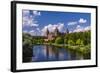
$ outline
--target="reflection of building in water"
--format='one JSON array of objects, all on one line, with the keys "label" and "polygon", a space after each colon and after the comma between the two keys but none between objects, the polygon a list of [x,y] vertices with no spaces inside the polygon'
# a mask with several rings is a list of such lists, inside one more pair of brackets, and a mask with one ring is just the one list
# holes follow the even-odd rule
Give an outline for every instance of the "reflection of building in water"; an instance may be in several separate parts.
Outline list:
[{"label": "reflection of building in water", "polygon": [[[76,52],[63,49],[59,48],[56,48],[52,46],[45,46],[45,50],[44,48],[45,52],[45,56],[46,56],[48,60],[56,60],[54,59],[59,60],[67,60],[65,59],[70,60],[80,60],[84,59],[83,56]],[[67,53],[66,54],[66,52],[67,52]]]},{"label": "reflection of building in water", "polygon": [[67,49],[68,56],[68,60],[80,60],[84,59],[82,54],[77,53],[79,52],[73,51],[68,51]]},{"label": "reflection of building in water", "polygon": [[60,52],[59,48],[56,48],[52,46],[45,46],[44,48],[46,49],[43,49],[47,51],[45,51],[46,55],[45,55],[47,58],[47,60],[52,60],[50,61],[55,60],[63,60],[64,59],[64,55],[66,55],[62,52],[64,51]]},{"label": "reflection of building in water", "polygon": [[64,60],[64,56],[65,56],[63,52],[59,52],[59,60]]},{"label": "reflection of building in water", "polygon": [[64,35],[69,33],[69,30],[67,28],[66,32],[60,32],[57,27],[56,27],[54,31],[55,32],[50,32],[47,27],[46,34],[45,32],[46,37],[45,41],[53,40],[54,39],[58,36],[64,36]]},{"label": "reflection of building in water", "polygon": [[84,58],[83,54],[76,53],[76,59],[79,60],[83,60]]},{"label": "reflection of building in water", "polygon": [[55,58],[55,52],[52,50],[55,49],[51,46],[45,46],[46,54],[48,60],[52,60],[52,58]]}]

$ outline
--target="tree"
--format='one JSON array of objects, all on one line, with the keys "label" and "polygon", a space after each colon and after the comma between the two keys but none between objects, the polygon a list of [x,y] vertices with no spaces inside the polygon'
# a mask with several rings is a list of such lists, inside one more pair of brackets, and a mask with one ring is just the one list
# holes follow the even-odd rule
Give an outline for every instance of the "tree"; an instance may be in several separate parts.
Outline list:
[{"label": "tree", "polygon": [[64,44],[68,44],[69,34],[66,34],[64,38]]},{"label": "tree", "polygon": [[76,42],[77,45],[83,45],[83,41],[80,39],[79,38]]},{"label": "tree", "polygon": [[83,37],[84,35],[83,41],[84,45],[90,44],[91,42],[91,32],[89,31],[85,32],[84,31]]},{"label": "tree", "polygon": [[61,37],[57,37],[55,41],[56,44],[64,44],[64,39]]},{"label": "tree", "polygon": [[75,44],[72,40],[68,40],[68,44],[71,45],[75,45]]}]

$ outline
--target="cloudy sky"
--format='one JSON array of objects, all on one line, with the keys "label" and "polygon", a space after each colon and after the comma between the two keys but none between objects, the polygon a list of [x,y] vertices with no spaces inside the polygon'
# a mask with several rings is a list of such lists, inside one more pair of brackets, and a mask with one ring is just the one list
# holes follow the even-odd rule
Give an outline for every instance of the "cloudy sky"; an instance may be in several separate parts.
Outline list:
[{"label": "cloudy sky", "polygon": [[60,32],[66,32],[64,31],[68,28],[71,34],[71,32],[78,32],[83,31],[90,30],[91,18],[91,14],[89,13],[84,13],[68,12],[62,12],[48,11],[44,11],[28,10],[22,10],[22,13],[23,17],[22,15],[23,21],[22,19],[23,26],[22,28],[24,33],[28,33],[32,35],[37,36],[37,35],[39,36],[44,35],[47,28],[48,28],[50,32],[53,32],[56,27],[58,28]]}]

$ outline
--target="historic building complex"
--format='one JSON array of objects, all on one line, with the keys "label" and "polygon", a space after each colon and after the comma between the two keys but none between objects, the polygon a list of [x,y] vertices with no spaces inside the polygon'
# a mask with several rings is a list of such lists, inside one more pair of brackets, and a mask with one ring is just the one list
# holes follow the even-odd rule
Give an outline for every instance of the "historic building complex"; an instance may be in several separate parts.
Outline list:
[{"label": "historic building complex", "polygon": [[51,32],[47,29],[45,34],[46,36],[46,37],[45,41],[49,41],[54,39],[59,36],[64,36],[64,35],[69,33],[69,31],[70,30],[66,29],[66,32],[60,32],[57,27],[56,27],[54,31],[55,32]]}]

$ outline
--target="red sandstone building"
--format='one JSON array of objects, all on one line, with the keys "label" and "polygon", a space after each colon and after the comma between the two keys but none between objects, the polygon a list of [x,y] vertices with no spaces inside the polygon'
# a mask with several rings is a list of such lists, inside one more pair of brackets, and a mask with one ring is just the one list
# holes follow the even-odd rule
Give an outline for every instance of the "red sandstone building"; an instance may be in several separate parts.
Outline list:
[{"label": "red sandstone building", "polygon": [[67,28],[66,32],[59,32],[58,28],[56,27],[54,31],[55,32],[50,32],[48,29],[48,27],[45,34],[46,35],[46,39],[43,40],[48,41],[55,39],[57,36],[64,36],[64,35],[69,33],[69,30]]}]

